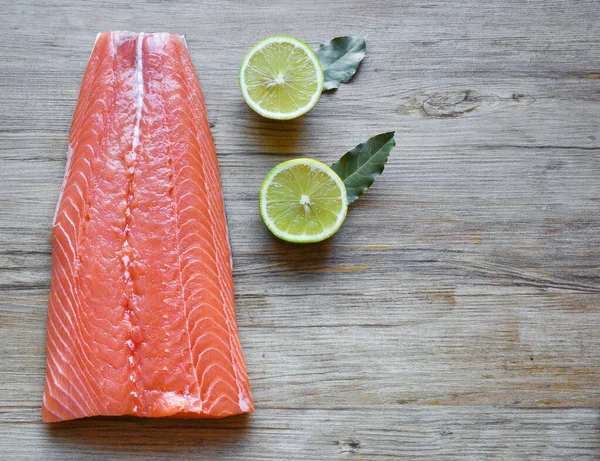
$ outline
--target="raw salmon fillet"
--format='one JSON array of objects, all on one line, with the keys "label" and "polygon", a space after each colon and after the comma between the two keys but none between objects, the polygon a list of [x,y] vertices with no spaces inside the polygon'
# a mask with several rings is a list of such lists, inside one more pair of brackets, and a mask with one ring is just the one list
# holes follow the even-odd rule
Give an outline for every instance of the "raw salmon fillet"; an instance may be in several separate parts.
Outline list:
[{"label": "raw salmon fillet", "polygon": [[183,36],[162,33],[107,32],[99,34],[86,70],[72,124],[66,173],[53,227],[52,275],[48,309],[47,368],[42,414],[44,422],[55,422],[97,415],[130,415],[146,417],[178,417],[217,418],[253,411],[246,369],[237,331],[230,252],[217,159],[201,90]]}]

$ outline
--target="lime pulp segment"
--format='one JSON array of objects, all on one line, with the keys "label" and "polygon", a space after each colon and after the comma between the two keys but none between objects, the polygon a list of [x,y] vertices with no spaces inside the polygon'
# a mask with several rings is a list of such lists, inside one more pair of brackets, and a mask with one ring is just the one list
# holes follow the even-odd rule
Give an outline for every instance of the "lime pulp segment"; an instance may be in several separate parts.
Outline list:
[{"label": "lime pulp segment", "polygon": [[323,89],[324,79],[323,72],[319,59],[309,46],[294,37],[271,37],[257,44],[248,52],[240,68],[240,85],[244,98],[250,107],[262,116],[277,119],[290,119],[295,118],[309,111],[319,99]]},{"label": "lime pulp segment", "polygon": [[344,184],[336,173],[324,164],[310,159],[295,159],[276,166],[267,176],[261,188],[260,197],[260,209],[263,220],[269,229],[278,237],[288,241],[301,243],[316,242],[326,239],[335,233],[344,221],[347,211],[347,197]]}]

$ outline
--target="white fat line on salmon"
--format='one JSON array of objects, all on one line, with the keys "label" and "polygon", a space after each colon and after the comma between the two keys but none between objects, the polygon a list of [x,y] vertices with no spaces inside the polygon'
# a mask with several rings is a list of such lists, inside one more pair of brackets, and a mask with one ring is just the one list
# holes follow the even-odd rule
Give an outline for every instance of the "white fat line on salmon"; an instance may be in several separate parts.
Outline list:
[{"label": "white fat line on salmon", "polygon": [[143,61],[142,57],[143,49],[143,40],[144,34],[143,32],[138,35],[138,39],[136,53],[136,109],[134,133],[132,148],[132,152],[135,156],[135,150],[139,144],[140,134],[140,124],[144,102],[144,93],[143,70]]},{"label": "white fat line on salmon", "polygon": [[131,283],[131,273],[130,269],[132,264],[133,254],[129,249],[129,237],[131,217],[131,203],[133,196],[132,188],[133,176],[135,172],[135,163],[137,159],[137,154],[136,150],[140,143],[140,126],[144,104],[143,60],[143,43],[144,33],[139,33],[136,46],[136,58],[135,81],[134,87],[135,93],[135,119],[131,151],[125,155],[125,165],[129,174],[130,173],[127,196],[127,206],[125,212],[125,229],[124,227],[125,239],[123,245],[123,253],[122,260],[124,267],[124,276],[127,283]]},{"label": "white fat line on salmon", "polygon": [[65,166],[65,170],[62,184],[57,203],[54,215],[53,221],[53,225],[55,225],[57,219],[58,213],[66,185],[70,169],[71,159],[73,154],[73,150],[71,144],[69,144],[67,153],[67,157]]},{"label": "white fat line on salmon", "polygon": [[[140,128],[144,105],[143,57],[143,49],[144,33],[140,33],[137,37],[134,82],[134,100],[135,114],[132,144],[131,150],[126,154],[124,159],[125,167],[129,175],[129,180],[127,192],[127,203],[125,213],[125,222],[124,231],[125,239],[123,243],[121,260],[123,264],[123,275],[126,283],[129,290],[133,290],[132,270],[133,264],[134,254],[129,242],[130,233],[132,218],[131,205],[133,198],[133,182],[137,157],[137,149],[140,144],[140,140],[141,132]],[[133,332],[135,328],[132,322],[131,293],[127,297],[125,305],[125,318],[131,323],[131,338],[126,341],[126,344],[130,350],[130,354],[128,361],[131,368],[131,373],[129,377],[131,383],[134,387],[136,383],[136,362],[134,357],[135,351],[135,344],[133,340]],[[130,395],[135,401],[139,398],[135,390],[131,390]],[[133,411],[135,414],[139,408],[134,403]]]},{"label": "white fat line on salmon", "polygon": [[92,50],[90,54],[90,58],[88,58],[88,62],[90,60],[93,55],[94,50],[98,41],[98,40],[102,34],[103,33],[98,33],[96,36]]}]

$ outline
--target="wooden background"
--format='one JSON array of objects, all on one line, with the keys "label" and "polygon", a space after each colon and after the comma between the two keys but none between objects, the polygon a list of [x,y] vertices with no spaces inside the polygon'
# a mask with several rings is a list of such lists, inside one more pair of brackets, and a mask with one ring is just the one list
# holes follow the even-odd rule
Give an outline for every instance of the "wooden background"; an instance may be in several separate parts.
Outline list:
[{"label": "wooden background", "polygon": [[[271,460],[503,459],[600,459],[600,10],[598,1],[304,1],[203,2],[149,0],[144,2],[0,0],[0,460],[128,459]],[[44,370],[46,304],[49,286],[51,222],[62,179],[69,128],[83,72],[97,32],[112,29],[184,32],[204,90],[220,162],[232,243],[240,333],[257,408],[251,417],[212,421],[97,419],[47,426],[39,421]],[[374,134],[396,129],[398,144],[381,179],[351,209],[345,225],[330,242],[300,247],[278,241],[262,226],[257,208],[257,190],[266,173],[277,163],[301,154],[331,163],[345,151]],[[323,97],[309,115],[293,122],[270,122],[249,111],[237,88],[237,68],[247,49],[260,39],[273,34],[293,34],[314,46],[342,34],[368,34],[368,54],[354,81]]]}]

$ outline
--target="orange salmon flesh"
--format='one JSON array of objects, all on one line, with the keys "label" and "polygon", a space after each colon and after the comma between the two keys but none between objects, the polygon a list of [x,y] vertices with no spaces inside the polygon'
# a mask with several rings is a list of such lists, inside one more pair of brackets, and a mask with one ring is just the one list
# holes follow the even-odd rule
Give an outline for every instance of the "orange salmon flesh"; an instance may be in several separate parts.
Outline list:
[{"label": "orange salmon flesh", "polygon": [[67,167],[53,228],[52,278],[49,299],[47,341],[47,367],[42,414],[45,423],[99,415],[116,416],[217,418],[254,411],[245,364],[237,332],[230,250],[217,159],[200,86],[183,36],[161,33],[104,32],[98,36],[84,76],[71,129]]}]

